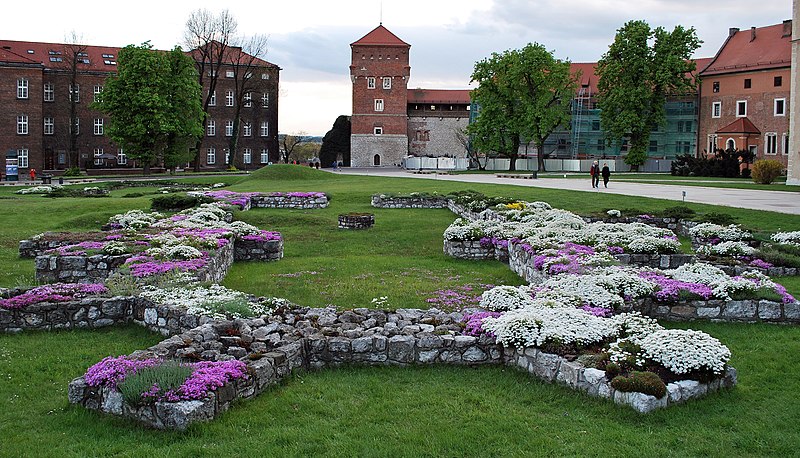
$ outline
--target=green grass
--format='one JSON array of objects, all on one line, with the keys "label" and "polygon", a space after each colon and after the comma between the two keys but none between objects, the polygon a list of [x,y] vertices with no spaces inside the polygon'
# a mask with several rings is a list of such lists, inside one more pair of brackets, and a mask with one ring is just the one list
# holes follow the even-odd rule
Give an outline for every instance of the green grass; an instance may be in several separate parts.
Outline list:
[{"label": "green grass", "polygon": [[[653,184],[665,184],[687,186],[695,186],[734,189],[783,191],[792,192],[800,192],[800,186],[790,186],[785,183],[787,177],[779,177],[774,183],[767,185],[754,183],[750,178],[699,177],[673,176],[667,173],[648,173],[612,172],[611,181]],[[560,172],[546,172],[539,174],[539,178],[570,179],[589,179],[588,173]]]},{"label": "green grass", "polygon": [[[518,371],[500,367],[337,368],[320,372],[299,372],[254,400],[241,402],[212,423],[196,425],[184,433],[152,431],[131,422],[67,405],[67,383],[105,356],[125,354],[158,343],[162,337],[134,327],[87,331],[0,335],[0,456],[411,456],[791,456],[800,446],[800,432],[792,426],[800,422],[800,358],[800,326],[699,323],[666,325],[671,326],[706,330],[732,348],[731,364],[739,370],[739,385],[733,390],[648,415],[636,415],[631,409],[538,381]],[[492,195],[508,195],[527,200],[544,200],[558,207],[582,213],[598,208],[637,208],[648,212],[676,205],[672,202],[632,197],[498,185],[478,185],[410,179],[343,176],[292,166],[274,166],[240,180],[231,189],[245,191],[323,191],[332,195],[331,207],[319,211],[257,209],[237,214],[242,220],[284,233],[286,258],[276,263],[235,263],[224,284],[260,295],[286,297],[302,305],[368,306],[373,297],[388,296],[391,307],[423,307],[434,290],[468,284],[521,284],[521,280],[496,261],[471,262],[452,259],[443,255],[441,233],[455,217],[445,210],[387,210],[370,208],[370,194],[384,192],[436,191],[441,193],[470,188]],[[0,188],[0,285],[9,286],[33,277],[33,260],[17,258],[17,241],[46,230],[94,230],[112,214],[133,208],[148,209],[151,196],[121,198],[125,193],[151,191],[156,188],[114,190],[108,199],[49,199],[38,196],[16,196]],[[728,212],[750,228],[766,231],[798,229],[800,217],[687,203],[699,213]],[[336,215],[352,211],[376,213],[376,227],[363,231],[337,230]],[[777,279],[800,297],[800,277]]]}]

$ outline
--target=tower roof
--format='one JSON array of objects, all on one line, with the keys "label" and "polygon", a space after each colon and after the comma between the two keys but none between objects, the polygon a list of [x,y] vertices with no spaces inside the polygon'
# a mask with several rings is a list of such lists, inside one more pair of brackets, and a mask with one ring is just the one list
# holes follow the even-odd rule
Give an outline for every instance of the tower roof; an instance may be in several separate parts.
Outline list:
[{"label": "tower roof", "polygon": [[352,43],[351,46],[362,45],[395,46],[410,47],[410,44],[404,42],[381,24],[377,27],[355,42]]},{"label": "tower roof", "polygon": [[726,126],[716,131],[716,133],[745,134],[760,134],[760,130],[746,117],[742,117],[733,122]]},{"label": "tower roof", "polygon": [[729,37],[720,49],[712,62],[701,72],[701,76],[749,71],[778,68],[788,68],[791,64],[791,20],[780,24],[740,31],[736,29],[731,29]]}]

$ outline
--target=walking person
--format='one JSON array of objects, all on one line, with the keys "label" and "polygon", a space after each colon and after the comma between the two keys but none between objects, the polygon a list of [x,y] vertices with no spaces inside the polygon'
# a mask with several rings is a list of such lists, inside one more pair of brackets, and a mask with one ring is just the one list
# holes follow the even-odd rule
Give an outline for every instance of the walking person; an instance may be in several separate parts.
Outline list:
[{"label": "walking person", "polygon": [[590,168],[590,172],[592,184],[593,189],[594,188],[598,188],[599,186],[600,168],[597,160],[595,160],[591,166]]},{"label": "walking person", "polygon": [[610,170],[608,165],[605,161],[601,170],[601,174],[603,179],[604,186],[606,189],[610,178]]}]

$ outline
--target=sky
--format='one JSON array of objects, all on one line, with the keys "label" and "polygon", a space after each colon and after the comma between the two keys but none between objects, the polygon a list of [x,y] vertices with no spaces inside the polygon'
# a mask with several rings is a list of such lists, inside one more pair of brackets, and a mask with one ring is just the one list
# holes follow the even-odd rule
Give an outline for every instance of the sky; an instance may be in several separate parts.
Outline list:
[{"label": "sky", "polygon": [[[712,57],[723,43],[730,27],[746,28],[776,24],[791,18],[792,4],[791,0],[728,0],[724,2],[704,0],[338,0],[264,0],[260,2],[229,2],[227,8],[237,20],[239,33],[245,36],[259,34],[268,35],[269,48],[265,59],[281,67],[279,102],[279,132],[324,135],[339,114],[351,114],[350,45],[381,23],[411,46],[411,75],[408,88],[466,89],[470,87],[470,75],[476,62],[496,52],[521,48],[532,41],[542,44],[558,58],[579,62],[597,62],[613,40],[616,30],[629,20],[644,20],[652,25],[671,29],[677,25],[695,28],[703,44],[694,57]],[[46,1],[36,3],[36,13],[26,2],[10,2],[3,6],[4,22],[0,39],[61,43],[74,32],[90,45],[122,46],[150,41],[157,49],[168,49],[181,44],[186,21],[193,10],[204,8],[217,13],[223,8],[220,1],[186,0],[120,2],[75,0],[67,2]]]}]

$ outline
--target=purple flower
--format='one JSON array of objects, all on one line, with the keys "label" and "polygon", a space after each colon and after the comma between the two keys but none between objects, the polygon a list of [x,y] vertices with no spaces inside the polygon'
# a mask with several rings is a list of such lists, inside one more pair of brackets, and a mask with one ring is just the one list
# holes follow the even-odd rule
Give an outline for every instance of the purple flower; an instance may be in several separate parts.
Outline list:
[{"label": "purple flower", "polygon": [[56,283],[34,288],[20,295],[12,297],[8,299],[0,299],[0,308],[11,309],[18,309],[33,304],[43,302],[65,302],[70,301],[91,295],[101,294],[107,292],[107,288],[101,284]]},{"label": "purple flower", "polygon": [[580,309],[595,316],[600,317],[607,317],[612,314],[612,310],[602,307],[594,307],[588,304],[584,304]]},{"label": "purple flower", "polygon": [[749,265],[753,267],[761,268],[762,269],[768,269],[773,267],[773,264],[770,263],[761,259],[756,258],[751,261],[750,261]]},{"label": "purple flower", "polygon": [[90,386],[96,387],[105,386],[114,388],[128,376],[145,367],[153,367],[159,365],[160,361],[156,359],[135,360],[127,356],[113,357],[109,356],[89,368],[84,376],[86,383]]},{"label": "purple flower", "polygon": [[656,283],[659,289],[654,294],[656,299],[660,301],[671,302],[679,300],[681,292],[687,293],[707,300],[713,296],[713,290],[707,285],[676,280],[653,272],[646,272],[639,272],[639,276]]},{"label": "purple flower", "polygon": [[493,333],[485,331],[482,327],[482,322],[484,318],[491,317],[495,318],[501,315],[499,312],[480,311],[472,314],[465,314],[464,318],[465,324],[464,334],[477,337],[485,333],[491,337],[495,337]]},{"label": "purple flower", "polygon": [[261,230],[259,234],[247,235],[240,237],[243,240],[254,241],[265,242],[282,239],[280,232],[276,232]]},{"label": "purple flower", "polygon": [[622,254],[624,253],[624,249],[622,247],[616,246],[609,246],[607,249],[609,253],[613,255]]}]

